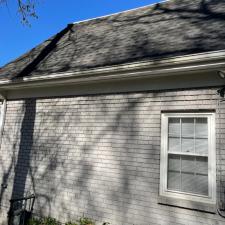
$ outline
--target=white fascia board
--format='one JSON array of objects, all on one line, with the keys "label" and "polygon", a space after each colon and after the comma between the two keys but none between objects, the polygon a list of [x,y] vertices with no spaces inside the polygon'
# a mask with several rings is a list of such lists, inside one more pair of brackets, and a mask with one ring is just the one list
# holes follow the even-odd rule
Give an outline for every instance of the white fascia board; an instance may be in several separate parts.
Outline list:
[{"label": "white fascia board", "polygon": [[52,74],[44,76],[34,76],[30,77],[28,76],[18,80],[0,80],[0,89],[10,89],[19,88],[46,86],[57,84],[76,83],[82,83],[103,81],[131,79],[137,79],[149,77],[152,78],[161,76],[180,75],[184,75],[188,73],[195,72],[213,71],[218,70],[225,67],[225,51],[217,51],[213,52],[198,54],[189,55],[177,57],[169,58],[161,60],[152,60],[126,64],[116,66],[106,67],[96,69],[92,69],[84,71],[65,73]]}]

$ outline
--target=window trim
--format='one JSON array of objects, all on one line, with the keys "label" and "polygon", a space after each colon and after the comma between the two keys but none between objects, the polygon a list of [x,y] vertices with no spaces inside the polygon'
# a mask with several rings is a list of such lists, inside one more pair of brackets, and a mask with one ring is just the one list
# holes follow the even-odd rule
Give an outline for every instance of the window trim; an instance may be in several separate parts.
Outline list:
[{"label": "window trim", "polygon": [[[160,168],[160,188],[159,192],[160,196],[174,198],[203,203],[216,204],[216,151],[215,140],[216,136],[215,127],[215,113],[161,113],[161,145]],[[168,153],[167,149],[168,145],[168,117],[180,118],[185,117],[196,117],[194,118],[203,117],[207,117],[208,119],[209,148],[208,155],[208,180],[209,196],[204,196],[200,195],[168,190],[167,188],[168,162]]]},{"label": "window trim", "polygon": [[3,134],[5,121],[6,114],[7,108],[7,100],[4,98],[0,106],[1,107],[0,111],[1,109],[0,118],[1,116],[0,121],[0,148],[1,150],[1,146]]}]

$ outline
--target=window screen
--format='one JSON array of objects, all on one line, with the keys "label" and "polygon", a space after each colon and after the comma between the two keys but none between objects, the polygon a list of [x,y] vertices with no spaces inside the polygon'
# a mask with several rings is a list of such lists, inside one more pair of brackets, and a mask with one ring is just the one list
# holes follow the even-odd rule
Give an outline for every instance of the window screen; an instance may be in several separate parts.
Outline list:
[{"label": "window screen", "polygon": [[176,118],[172,117],[168,119],[168,142],[167,149],[168,153],[167,184],[167,189],[170,190],[208,196],[208,121],[206,117],[200,118],[188,117]]}]

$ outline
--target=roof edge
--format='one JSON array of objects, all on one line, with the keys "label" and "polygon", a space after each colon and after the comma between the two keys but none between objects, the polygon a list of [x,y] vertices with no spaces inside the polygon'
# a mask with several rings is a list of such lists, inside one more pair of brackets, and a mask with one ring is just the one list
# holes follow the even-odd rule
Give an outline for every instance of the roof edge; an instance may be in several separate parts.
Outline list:
[{"label": "roof edge", "polygon": [[225,68],[225,50],[221,51],[216,51],[198,54],[187,55],[183,56],[161,59],[163,60],[152,60],[133,63],[119,65],[115,66],[92,69],[84,71],[67,73],[51,74],[44,77],[40,76],[24,77],[14,80],[4,79],[0,80],[0,89],[11,89],[23,87],[34,87],[59,84],[74,83],[87,83],[89,82],[117,80],[132,79],[151,77],[182,75],[192,72],[197,72],[212,71],[219,70]]},{"label": "roof edge", "polygon": [[89,19],[86,19],[78,21],[72,22],[72,24],[78,24],[91,21],[95,20],[100,19],[106,18],[111,16],[118,15],[124,13],[131,12],[136,10],[145,8],[150,7],[152,7],[158,4],[162,4],[167,2],[172,0],[161,0],[163,1],[153,3],[148,5],[142,6],[135,8],[131,9],[118,12],[114,13],[101,16],[94,17]]}]

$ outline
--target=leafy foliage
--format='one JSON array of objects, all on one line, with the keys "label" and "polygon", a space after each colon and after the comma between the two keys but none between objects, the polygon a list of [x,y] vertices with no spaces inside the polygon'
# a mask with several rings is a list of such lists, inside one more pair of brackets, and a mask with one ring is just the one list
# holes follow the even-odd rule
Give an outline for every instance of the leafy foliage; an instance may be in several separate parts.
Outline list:
[{"label": "leafy foliage", "polygon": [[90,219],[86,217],[83,217],[79,219],[79,221],[80,225],[95,225],[95,222]]},{"label": "leafy foliage", "polygon": [[60,221],[59,223],[55,218],[47,217],[45,218],[44,218],[42,222],[43,224],[44,225],[60,225]]},{"label": "leafy foliage", "polygon": [[40,220],[42,219],[36,218],[31,218],[28,223],[28,225],[40,225],[42,221]]},{"label": "leafy foliage", "polygon": [[28,225],[60,225],[60,221],[59,223],[56,219],[49,217],[45,217],[47,218],[33,218],[29,220]]},{"label": "leafy foliage", "polygon": [[[47,217],[43,218],[33,218],[29,220],[28,225],[61,225],[61,223],[55,219],[50,217]],[[70,221],[65,223],[65,225],[95,225],[95,223],[92,219],[85,217],[81,217],[79,220],[74,222]],[[111,223],[105,222],[101,225],[108,225]]]},{"label": "leafy foliage", "polygon": [[77,223],[73,222],[69,222],[65,223],[65,225],[79,225]]}]

